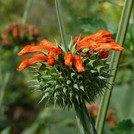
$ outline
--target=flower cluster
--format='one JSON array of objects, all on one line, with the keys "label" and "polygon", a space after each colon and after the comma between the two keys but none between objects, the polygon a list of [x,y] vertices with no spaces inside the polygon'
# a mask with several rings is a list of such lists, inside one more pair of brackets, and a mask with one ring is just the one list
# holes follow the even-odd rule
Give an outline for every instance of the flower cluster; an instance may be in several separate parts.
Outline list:
[{"label": "flower cluster", "polygon": [[[68,46],[68,51],[66,52],[63,47],[55,43],[44,40],[37,46],[26,45],[18,54],[20,56],[37,53],[31,58],[27,58],[23,60],[17,70],[20,71],[41,61],[41,66],[37,74],[38,74],[36,83],[40,88],[43,92],[42,93],[42,100],[51,101],[62,106],[66,106],[70,107],[75,103],[79,103],[83,99],[87,100],[90,103],[94,101],[95,97],[99,94],[101,95],[103,91],[107,86],[108,82],[108,78],[111,77],[108,73],[108,62],[107,60],[109,57],[108,51],[114,50],[115,51],[121,51],[125,48],[122,47],[112,39],[110,37],[112,34],[107,31],[103,30],[99,30],[98,32],[92,35],[86,36],[83,40],[81,36],[76,36],[74,40],[72,40]],[[35,80],[34,83],[35,85]]]},{"label": "flower cluster", "polygon": [[[88,112],[92,117],[96,119],[96,118],[98,115],[99,110],[100,106],[97,104],[93,103],[91,104],[87,104],[86,107],[88,111]],[[117,122],[117,120],[113,117],[117,114],[116,113],[114,110],[110,109],[108,109],[106,117],[107,122],[108,121],[110,128],[113,128]],[[78,127],[78,123],[76,123],[77,128]]]},{"label": "flower cluster", "polygon": [[[83,40],[81,36],[76,36],[74,40],[72,41],[74,45],[79,39],[79,43],[76,47],[76,49],[79,55],[75,54],[74,58],[73,55],[71,51],[68,51],[65,56],[64,59],[64,64],[68,66],[70,66],[74,65],[76,68],[78,72],[84,72],[85,70],[84,65],[83,67],[83,62],[80,57],[82,51],[80,50],[87,48],[92,52],[100,51],[100,53],[98,53],[98,57],[107,58],[108,56],[108,52],[104,51],[106,50],[108,51],[113,50],[117,51],[121,51],[125,48],[122,47],[112,39],[110,37],[112,34],[104,30],[101,30],[96,33],[97,34],[90,35],[86,37]],[[26,55],[28,54],[32,54],[43,51],[47,51],[48,52],[48,56],[42,53],[43,54],[37,54],[32,57],[34,58],[28,59],[24,59],[17,70],[20,71],[21,71],[27,67],[32,65],[38,62],[43,61],[47,61],[48,65],[52,66],[53,64],[54,66],[55,61],[54,57],[62,55],[62,51],[60,47],[59,49],[56,44],[52,42],[46,41],[48,40],[42,40],[38,46],[34,46],[28,45],[23,48],[18,54],[20,56]],[[89,59],[90,55],[90,54],[87,50],[86,55]]]},{"label": "flower cluster", "polygon": [[40,40],[40,35],[38,29],[35,27],[27,24],[23,24],[18,22],[14,22],[7,26],[7,28],[3,31],[2,36],[3,44],[8,45],[16,44],[21,45],[21,44],[24,45],[24,43],[29,43],[27,44],[35,45],[37,42],[38,41]]},{"label": "flower cluster", "polygon": [[[93,104],[95,103],[91,104],[87,104],[86,106],[89,114],[90,114],[94,117],[96,118],[98,114],[100,106],[97,104]],[[113,128],[114,126],[117,122],[113,116],[117,115],[116,114],[116,112],[114,110],[108,109],[107,116],[107,118],[106,118],[110,126],[110,128]]]}]

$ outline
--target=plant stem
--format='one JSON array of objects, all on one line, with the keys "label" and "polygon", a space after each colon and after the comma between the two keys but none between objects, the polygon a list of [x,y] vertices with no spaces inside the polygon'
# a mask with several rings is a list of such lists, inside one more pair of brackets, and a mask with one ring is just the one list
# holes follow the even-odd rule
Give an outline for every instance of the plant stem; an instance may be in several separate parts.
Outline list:
[{"label": "plant stem", "polygon": [[18,46],[16,46],[15,48],[14,46],[12,57],[10,61],[11,61],[9,68],[5,75],[5,77],[3,81],[3,83],[0,90],[0,109],[1,111],[2,102],[4,97],[5,91],[8,85],[8,83],[10,79],[12,72],[11,68],[14,68],[12,67],[14,63],[16,58],[16,54],[18,50]]},{"label": "plant stem", "polygon": [[79,105],[78,103],[74,104],[74,107],[76,112],[78,124],[79,129],[81,133],[82,134],[97,134],[94,124],[91,117],[90,116],[87,110],[84,100],[80,101],[79,100]]},{"label": "plant stem", "polygon": [[[105,122],[106,115],[110,100],[113,88],[113,84],[115,80],[116,76],[117,70],[118,67],[121,54],[121,52],[116,52],[114,51],[112,55],[110,67],[109,68],[114,71],[111,71],[110,74],[114,77],[111,77],[109,81],[110,81],[110,83],[108,87],[110,88],[106,90],[103,97],[101,101],[100,108],[96,123],[96,127],[98,134],[102,134],[103,129],[104,125],[104,120]],[[132,0],[125,0],[125,3],[123,8],[122,15],[121,17],[119,26],[116,38],[116,42],[117,42],[122,46],[124,42],[127,30],[129,20],[132,8],[133,3],[134,1]]]},{"label": "plant stem", "polygon": [[60,31],[63,43],[63,46],[65,50],[66,53],[68,49],[67,44],[66,36],[65,31],[63,20],[61,13],[60,3],[59,0],[55,0],[55,3],[57,15],[60,29]]},{"label": "plant stem", "polygon": [[27,19],[29,8],[30,10],[30,6],[32,2],[32,0],[27,0],[26,5],[23,16],[22,21],[23,24],[25,24]]},{"label": "plant stem", "polygon": [[[16,54],[18,50],[18,46],[15,46],[13,50],[13,52],[10,65],[11,65],[5,75],[5,77],[3,81],[3,83],[0,90],[0,109],[1,111],[2,102],[4,97],[5,91],[8,85],[8,83],[10,79],[12,72],[11,70],[12,66],[15,62],[16,57],[17,55]],[[26,22],[27,17],[30,6],[32,2],[32,0],[27,0],[26,6],[22,20],[22,23],[25,24]]]}]

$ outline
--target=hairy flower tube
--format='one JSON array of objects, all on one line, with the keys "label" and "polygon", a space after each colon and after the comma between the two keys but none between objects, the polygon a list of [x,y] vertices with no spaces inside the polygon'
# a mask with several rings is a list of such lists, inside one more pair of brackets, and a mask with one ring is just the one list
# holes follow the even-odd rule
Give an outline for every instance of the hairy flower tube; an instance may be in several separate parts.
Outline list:
[{"label": "hairy flower tube", "polygon": [[45,40],[41,41],[38,46],[34,46],[28,45],[23,48],[18,54],[20,56],[38,53],[29,59],[27,58],[23,60],[17,70],[20,71],[39,62],[41,63],[37,65],[38,69],[36,77],[33,83],[35,87],[39,87],[42,92],[42,97],[41,101],[45,99],[45,102],[52,102],[59,105],[63,107],[70,107],[74,104],[78,104],[82,102],[83,99],[90,103],[94,101],[98,94],[101,95],[109,83],[107,78],[112,77],[108,73],[109,62],[108,61],[109,56],[108,51],[121,51],[125,48],[122,47],[112,39],[110,37],[112,34],[107,31],[103,30],[99,30],[98,32],[92,35],[87,36],[82,39],[82,37],[78,35],[68,45],[68,50],[69,51],[65,52],[63,46],[57,45],[56,43]]}]

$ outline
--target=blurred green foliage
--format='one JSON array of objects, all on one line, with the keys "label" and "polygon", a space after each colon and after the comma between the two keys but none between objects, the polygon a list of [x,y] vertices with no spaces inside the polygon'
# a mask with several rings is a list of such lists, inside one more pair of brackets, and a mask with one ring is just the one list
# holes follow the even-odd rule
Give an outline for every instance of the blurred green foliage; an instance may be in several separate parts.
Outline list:
[{"label": "blurred green foliage", "polygon": [[118,123],[112,130],[114,134],[133,134],[134,132],[134,121],[133,123],[131,119],[127,119],[129,120],[124,120]]},{"label": "blurred green foliage", "polygon": [[[0,130],[1,134],[8,134],[12,132],[14,134],[69,134],[67,133],[74,134],[78,132],[76,125],[75,115],[74,111],[63,110],[58,108],[53,108],[53,106],[44,109],[44,103],[38,104],[39,100],[38,97],[40,93],[33,92],[32,88],[28,86],[28,80],[30,80],[32,76],[28,75],[29,71],[27,69],[22,72],[16,72],[16,69],[20,62],[23,57],[17,57],[13,64],[11,59],[12,58],[13,48],[12,46],[0,46],[0,85],[1,87],[5,72],[9,69],[11,69],[12,73],[6,92],[3,103],[3,107],[2,112],[0,115]],[[73,37],[80,34],[83,36],[96,32],[100,29],[105,29],[115,34],[116,35],[118,25],[122,8],[122,6],[115,5],[105,2],[100,3],[96,0],[92,1],[93,0],[67,0],[65,1],[61,1],[63,14],[68,41],[70,41],[70,37]],[[124,44],[125,48],[124,52],[122,53],[121,62],[118,72],[110,105],[110,109],[111,108],[116,111],[116,120],[120,121],[124,119],[128,119],[134,116],[134,106],[133,108],[134,102],[133,98],[134,86],[134,31],[134,20],[132,15],[126,39]],[[42,39],[47,39],[52,41],[56,40],[61,41],[60,36],[57,19],[54,3],[54,0],[33,0],[30,11],[29,10],[27,23],[34,25],[38,28],[41,34]],[[23,14],[25,8],[26,0],[0,0],[0,34],[2,33],[6,26],[12,22],[18,21],[21,22]],[[121,134],[116,132],[117,128],[122,129],[119,125],[115,126],[113,133],[110,129],[107,123],[106,124],[104,131],[105,134]],[[124,124],[128,125],[130,122],[130,120],[124,120]],[[124,0],[113,0],[116,2],[120,3],[124,2]],[[10,64],[12,64],[12,68],[9,68]],[[19,50],[21,49],[19,46]]]}]

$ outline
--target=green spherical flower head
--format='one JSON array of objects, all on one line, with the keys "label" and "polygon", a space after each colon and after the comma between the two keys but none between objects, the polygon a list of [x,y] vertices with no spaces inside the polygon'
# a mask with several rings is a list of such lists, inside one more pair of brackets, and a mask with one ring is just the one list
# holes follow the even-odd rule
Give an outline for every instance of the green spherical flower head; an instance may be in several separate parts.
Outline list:
[{"label": "green spherical flower head", "polygon": [[44,67],[39,71],[36,73],[38,73],[37,80],[39,86],[40,84],[40,88],[42,92],[42,97],[41,102],[43,99],[45,103],[47,102],[51,102],[55,104],[59,105],[62,107],[72,107],[73,104],[81,102],[83,99],[90,103],[94,102],[94,101],[97,96],[98,95],[102,95],[104,88],[106,88],[108,83],[107,80],[110,77],[108,73],[108,67],[107,58],[100,58],[98,57],[98,53],[91,53],[90,57],[80,56],[84,63],[85,71],[79,73],[73,66],[69,67],[64,64],[64,58],[63,60],[62,58],[60,62],[57,61],[54,66],[49,66],[45,63],[43,63]]}]

